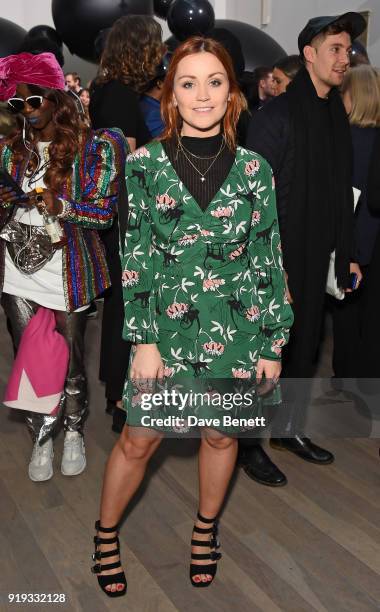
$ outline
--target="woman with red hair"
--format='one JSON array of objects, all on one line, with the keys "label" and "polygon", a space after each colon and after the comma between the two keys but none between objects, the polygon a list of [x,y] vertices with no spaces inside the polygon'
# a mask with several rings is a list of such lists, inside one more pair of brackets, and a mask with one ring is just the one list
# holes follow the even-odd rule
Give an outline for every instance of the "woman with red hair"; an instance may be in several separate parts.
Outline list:
[{"label": "woman with red hair", "polygon": [[[239,405],[235,396],[227,406],[227,394],[220,393],[220,379],[225,390],[229,379],[240,384],[265,377],[277,381],[281,367],[281,350],[287,341],[293,314],[286,300],[272,171],[266,161],[254,153],[236,146],[236,124],[246,103],[238,87],[229,55],[217,41],[195,36],[182,44],[174,54],[165,80],[162,101],[162,113],[166,128],[162,137],[129,155],[126,172],[129,201],[129,217],[122,263],[125,312],[124,338],[135,344],[124,392],[127,423],[107,463],[97,532],[94,570],[102,588],[112,597],[126,592],[124,573],[120,571],[117,525],[126,507],[142,481],[148,461],[159,445],[164,432],[189,433],[194,423],[202,427],[199,457],[199,510],[192,538],[190,578],[194,587],[208,587],[214,578],[218,559],[217,520],[236,463],[237,441],[233,435],[247,429],[243,422],[257,411],[256,395],[250,395],[254,405]],[[179,413],[177,399],[172,386],[168,402],[167,388],[179,375],[185,389],[205,384],[209,397],[219,401],[201,407],[192,405],[188,395]],[[226,411],[236,418],[233,423],[224,418]]]}]

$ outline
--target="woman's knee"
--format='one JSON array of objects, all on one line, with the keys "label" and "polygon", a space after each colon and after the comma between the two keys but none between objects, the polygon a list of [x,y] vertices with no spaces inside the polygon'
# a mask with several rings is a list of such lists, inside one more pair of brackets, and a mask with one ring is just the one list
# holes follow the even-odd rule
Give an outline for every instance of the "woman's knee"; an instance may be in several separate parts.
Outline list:
[{"label": "woman's knee", "polygon": [[124,427],[122,434],[120,436],[118,443],[127,459],[144,460],[149,459],[161,442],[162,437],[151,435],[153,436],[132,435],[128,428],[129,427]]},{"label": "woman's knee", "polygon": [[228,436],[216,435],[207,435],[203,437],[203,442],[207,444],[211,447],[216,450],[226,450],[231,448],[237,444],[237,439]]}]

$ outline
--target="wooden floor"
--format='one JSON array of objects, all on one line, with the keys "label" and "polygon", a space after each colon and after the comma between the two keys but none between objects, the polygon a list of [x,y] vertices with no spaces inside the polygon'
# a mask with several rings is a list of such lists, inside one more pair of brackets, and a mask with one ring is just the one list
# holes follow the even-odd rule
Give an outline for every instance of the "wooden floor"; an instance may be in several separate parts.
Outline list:
[{"label": "wooden floor", "polygon": [[[101,612],[109,610],[135,612],[280,612],[367,612],[380,610],[380,467],[377,439],[333,440],[327,444],[337,457],[334,465],[322,467],[303,462],[289,454],[271,450],[271,456],[288,475],[289,485],[278,489],[265,487],[250,481],[242,471],[236,472],[222,519],[220,533],[223,554],[215,583],[208,589],[193,589],[188,580],[189,545],[192,523],[197,506],[196,441],[166,440],[154,458],[140,494],[130,509],[121,534],[123,559],[129,582],[128,596],[117,600],[107,599],[98,588],[96,579],[90,572],[94,521],[97,517],[102,474],[106,458],[117,437],[110,430],[111,418],[104,412],[103,389],[97,381],[99,335],[99,320],[90,320],[87,333],[88,371],[91,384],[91,412],[86,429],[87,469],[82,475],[72,478],[64,477],[59,470],[62,447],[62,433],[55,442],[54,477],[46,483],[32,483],[26,472],[31,450],[31,441],[19,414],[2,407],[0,416],[0,610],[26,609]],[[7,593],[65,593],[66,604],[8,604]],[[11,346],[3,318],[0,314],[0,392],[2,396],[12,357]],[[328,372],[328,349],[324,354],[320,372]]]}]

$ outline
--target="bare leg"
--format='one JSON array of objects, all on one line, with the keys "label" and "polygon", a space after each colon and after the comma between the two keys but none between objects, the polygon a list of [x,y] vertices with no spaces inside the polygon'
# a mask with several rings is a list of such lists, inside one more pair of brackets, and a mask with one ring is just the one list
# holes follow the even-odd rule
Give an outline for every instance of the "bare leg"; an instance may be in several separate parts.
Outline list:
[{"label": "bare leg", "polygon": [[[213,518],[217,516],[221,507],[231,478],[235,467],[238,447],[237,439],[225,436],[213,430],[204,430],[199,453],[199,513],[206,518]],[[212,576],[208,574],[200,574],[194,576],[194,582],[207,582],[211,580]],[[201,540],[210,540],[210,535],[197,533],[193,538]],[[203,547],[194,546],[191,551],[196,554],[207,552]],[[196,525],[201,528],[208,528],[210,525],[197,520]],[[212,563],[212,561],[192,560],[193,564],[205,564]]]},{"label": "bare leg", "polygon": [[[144,436],[141,432],[141,428],[133,428],[125,426],[111,453],[106,466],[103,484],[100,514],[100,523],[102,527],[112,527],[118,524],[127,505],[143,480],[148,461],[160,444],[162,437],[159,433],[144,430]],[[99,548],[103,553],[115,548],[115,544],[100,544]],[[105,588],[110,591],[122,590],[124,585],[115,583]],[[114,574],[119,572],[120,568],[105,571],[100,575]],[[106,564],[118,561],[118,555],[107,558]],[[111,538],[117,533],[110,533],[106,537]]]}]

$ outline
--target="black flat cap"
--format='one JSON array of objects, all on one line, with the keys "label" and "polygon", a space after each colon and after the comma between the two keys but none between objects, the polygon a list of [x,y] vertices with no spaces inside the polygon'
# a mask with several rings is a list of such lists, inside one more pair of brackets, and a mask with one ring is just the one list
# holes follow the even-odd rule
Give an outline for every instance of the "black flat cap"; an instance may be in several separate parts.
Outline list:
[{"label": "black flat cap", "polygon": [[367,24],[363,16],[355,12],[348,12],[339,16],[323,16],[310,19],[299,35],[298,40],[298,45],[300,53],[302,54],[303,48],[307,45],[309,45],[313,38],[324,30],[329,26],[336,23],[343,22],[349,24],[353,40],[361,34],[365,29]]}]

